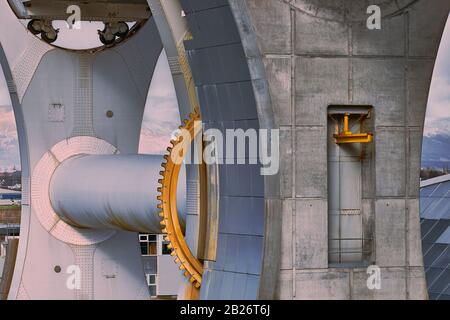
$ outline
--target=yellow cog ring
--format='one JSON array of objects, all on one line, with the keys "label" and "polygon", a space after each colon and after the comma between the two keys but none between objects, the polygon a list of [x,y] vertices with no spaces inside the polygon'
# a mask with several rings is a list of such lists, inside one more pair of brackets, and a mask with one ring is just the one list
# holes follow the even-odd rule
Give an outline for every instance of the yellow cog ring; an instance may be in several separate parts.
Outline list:
[{"label": "yellow cog ring", "polygon": [[190,140],[186,138],[183,134],[176,139],[171,141],[172,146],[167,149],[169,154],[164,156],[165,161],[162,165],[163,169],[160,173],[163,178],[159,180],[160,187],[158,189],[159,194],[158,197],[159,202],[158,207],[161,211],[159,214],[162,220],[161,222],[162,230],[165,235],[165,240],[170,242],[169,248],[172,249],[171,255],[176,257],[175,261],[195,288],[200,288],[202,280],[203,268],[202,264],[192,253],[184,238],[178,215],[176,198],[179,174],[184,156],[183,152],[172,152],[175,150],[187,150],[197,135],[195,123],[200,120],[200,115],[197,111],[189,115],[189,119],[184,121],[184,125],[179,128],[189,133]]}]

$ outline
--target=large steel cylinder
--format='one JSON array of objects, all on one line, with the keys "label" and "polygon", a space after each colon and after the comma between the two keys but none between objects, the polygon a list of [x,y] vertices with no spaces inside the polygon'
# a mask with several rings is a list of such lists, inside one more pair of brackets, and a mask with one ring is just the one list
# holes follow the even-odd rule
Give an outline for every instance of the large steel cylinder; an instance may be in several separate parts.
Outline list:
[{"label": "large steel cylinder", "polygon": [[[97,229],[117,229],[138,232],[160,234],[161,230],[157,196],[157,185],[160,178],[161,164],[163,160],[163,156],[145,155],[84,155],[68,159],[59,166],[52,177],[49,193],[52,205],[56,213],[66,222],[79,227]],[[178,211],[183,221],[186,211],[186,187],[185,168],[180,171],[177,199]]]}]

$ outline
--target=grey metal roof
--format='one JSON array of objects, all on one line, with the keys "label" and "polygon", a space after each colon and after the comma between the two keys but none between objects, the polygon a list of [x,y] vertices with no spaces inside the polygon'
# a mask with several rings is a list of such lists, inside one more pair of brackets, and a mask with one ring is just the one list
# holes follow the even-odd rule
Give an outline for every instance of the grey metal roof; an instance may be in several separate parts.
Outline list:
[{"label": "grey metal roof", "polygon": [[446,175],[421,182],[420,203],[422,246],[428,291],[430,299],[435,300],[450,300],[450,175]]},{"label": "grey metal roof", "polygon": [[8,189],[0,188],[0,194],[9,194],[20,195],[21,193],[20,191],[12,190]]},{"label": "grey metal roof", "polygon": [[20,224],[0,224],[0,234],[1,236],[18,235],[20,232]]}]

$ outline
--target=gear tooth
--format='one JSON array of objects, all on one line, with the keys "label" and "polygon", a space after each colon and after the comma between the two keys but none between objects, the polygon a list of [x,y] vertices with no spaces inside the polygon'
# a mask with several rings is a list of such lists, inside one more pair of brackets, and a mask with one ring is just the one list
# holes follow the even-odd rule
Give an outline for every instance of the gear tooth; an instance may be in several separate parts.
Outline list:
[{"label": "gear tooth", "polygon": [[[190,254],[185,252],[183,239],[171,228],[173,223],[170,208],[172,197],[168,193],[172,183],[176,183],[176,177],[172,176],[172,172],[177,169],[177,164],[173,161],[174,149],[178,144],[184,145],[183,141],[189,143],[192,138],[191,136],[184,137],[181,131],[174,133],[170,141],[170,145],[167,149],[167,153],[163,156],[164,160],[161,165],[162,169],[160,172],[162,179],[157,180],[159,185],[157,189],[160,194],[157,197],[160,202],[157,206],[159,210],[158,214],[161,219],[160,224],[162,229],[164,240],[168,242],[167,247],[170,251],[170,255],[174,257],[175,262],[184,275],[192,284],[196,288],[200,288],[202,271],[198,270],[187,262],[186,257]],[[186,130],[190,132],[195,131],[194,125],[194,121],[200,119],[199,111],[196,107],[193,112],[189,114],[189,118],[182,121],[183,125],[178,128],[181,130]],[[176,154],[176,157],[183,157],[183,155]]]}]

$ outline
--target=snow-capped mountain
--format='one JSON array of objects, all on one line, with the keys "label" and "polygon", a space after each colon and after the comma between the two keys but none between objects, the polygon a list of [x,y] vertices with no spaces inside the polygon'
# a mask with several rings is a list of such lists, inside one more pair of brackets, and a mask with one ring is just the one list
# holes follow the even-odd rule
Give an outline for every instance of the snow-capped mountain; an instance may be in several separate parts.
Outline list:
[{"label": "snow-capped mountain", "polygon": [[450,118],[447,117],[431,121],[427,121],[425,124],[424,137],[422,149],[422,168],[431,167],[440,169],[445,168],[450,168]]},{"label": "snow-capped mountain", "polygon": [[430,121],[426,121],[424,130],[424,134],[426,137],[430,137],[438,135],[450,135],[450,118],[447,117],[439,119]]}]

